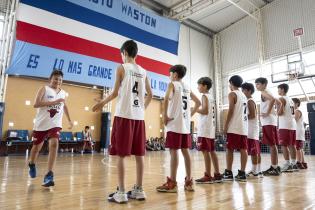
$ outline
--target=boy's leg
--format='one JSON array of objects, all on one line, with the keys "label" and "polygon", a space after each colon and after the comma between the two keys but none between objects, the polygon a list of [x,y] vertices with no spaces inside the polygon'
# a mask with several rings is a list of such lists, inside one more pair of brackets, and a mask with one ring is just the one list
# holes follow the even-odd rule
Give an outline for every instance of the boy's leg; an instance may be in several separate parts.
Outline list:
[{"label": "boy's leg", "polygon": [[290,161],[289,151],[288,146],[282,146],[282,150],[284,159],[286,162]]},{"label": "boy's leg", "polygon": [[137,179],[136,184],[138,187],[142,187],[143,178],[144,168],[144,156],[135,156],[136,161],[137,173]]},{"label": "boy's leg", "polygon": [[125,174],[124,157],[118,156],[117,168],[118,172],[118,183],[119,191],[121,192],[125,192],[125,178],[124,180]]},{"label": "boy's leg", "polygon": [[48,172],[52,171],[55,164],[57,155],[59,142],[58,138],[50,138],[49,141],[49,147],[48,164]]},{"label": "boy's leg", "polygon": [[[178,153],[176,149],[170,149],[171,160],[170,169],[171,175],[170,175],[171,177],[170,178],[174,181],[176,181],[177,174],[178,164]],[[187,172],[187,167],[186,170]],[[185,162],[186,164],[186,161]]]},{"label": "boy's leg", "polygon": [[304,149],[300,149],[301,161],[301,163],[305,163],[304,154]]},{"label": "boy's leg", "polygon": [[291,159],[293,162],[293,164],[297,164],[295,163],[296,159],[297,153],[295,145],[290,145],[289,148]]},{"label": "boy's leg", "polygon": [[220,173],[219,168],[218,159],[215,151],[211,151],[213,152],[210,152],[212,162],[214,169],[214,174],[218,174]]},{"label": "boy's leg", "polygon": [[248,154],[247,156],[247,151],[246,149],[242,149],[240,150],[241,158],[241,171],[245,172],[247,162]]},{"label": "boy's leg", "polygon": [[226,152],[226,162],[227,166],[226,169],[230,171],[232,171],[233,157],[233,150],[227,149]]},{"label": "boy's leg", "polygon": [[[184,159],[186,172],[186,178],[187,180],[191,180],[191,160],[190,155],[188,149],[181,149]],[[210,164],[210,159],[209,162]]]},{"label": "boy's leg", "polygon": [[44,141],[42,142],[41,143],[36,145],[34,143],[33,145],[30,153],[29,162],[31,164],[35,164],[36,161],[39,153],[44,143]]},{"label": "boy's leg", "polygon": [[205,171],[208,176],[211,176],[211,161],[210,157],[209,152],[205,151],[202,151],[204,157],[205,167]]},{"label": "boy's leg", "polygon": [[271,159],[271,163],[273,167],[277,167],[278,165],[278,150],[276,145],[271,145],[273,146],[270,146]]}]

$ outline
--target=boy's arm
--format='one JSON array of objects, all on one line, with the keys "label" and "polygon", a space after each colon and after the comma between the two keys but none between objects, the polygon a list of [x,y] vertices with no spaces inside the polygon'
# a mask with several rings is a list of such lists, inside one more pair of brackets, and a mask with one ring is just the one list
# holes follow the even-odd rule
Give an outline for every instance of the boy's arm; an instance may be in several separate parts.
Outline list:
[{"label": "boy's arm", "polygon": [[261,113],[262,117],[266,117],[270,115],[271,112],[274,107],[275,102],[278,106],[279,105],[282,103],[278,100],[277,100],[271,95],[265,91],[262,91],[262,96],[268,100],[270,100],[270,103],[268,108],[268,112],[266,113]]},{"label": "boy's arm", "polygon": [[248,119],[255,119],[257,114],[256,111],[256,109],[255,102],[251,100],[249,100],[248,103],[248,111],[249,109]]},{"label": "boy's arm", "polygon": [[301,111],[297,110],[295,110],[295,120],[297,121],[301,118],[302,114]]},{"label": "boy's arm", "polygon": [[146,109],[150,103],[153,95],[152,96],[152,91],[149,80],[148,81],[148,77],[146,77],[145,82],[146,95],[145,100],[145,105],[144,103],[145,109]]},{"label": "boy's arm", "polygon": [[104,99],[101,100],[96,104],[92,107],[92,111],[94,112],[99,111],[102,109],[104,105],[108,103],[112,100],[115,99],[118,95],[118,93],[120,86],[122,80],[124,75],[124,70],[122,65],[121,65],[117,68],[116,73],[116,78],[114,88],[110,95]]},{"label": "boy's arm", "polygon": [[229,104],[228,114],[227,117],[224,128],[224,134],[226,134],[228,129],[228,127],[234,112],[236,100],[236,94],[232,92],[230,92],[228,96]]},{"label": "boy's arm", "polygon": [[168,86],[168,88],[165,95],[164,101],[163,105],[164,103],[164,107],[163,114],[164,124],[167,125],[169,121],[174,120],[170,118],[169,118],[167,114],[169,100],[170,94],[174,91],[174,87],[173,83],[170,83]]},{"label": "boy's arm", "polygon": [[281,102],[278,107],[277,114],[280,116],[284,114],[284,108],[286,104],[286,103],[285,99],[281,97],[279,100]]},{"label": "boy's arm", "polygon": [[45,101],[43,100],[45,92],[45,87],[42,87],[38,92],[36,96],[34,105],[32,106],[35,108],[43,107],[48,106],[56,105],[65,101],[65,100],[61,98],[54,101]]},{"label": "boy's arm", "polygon": [[191,111],[191,116],[193,116],[197,111],[201,104],[201,103],[197,96],[192,92],[190,92],[190,96],[191,98],[194,102],[195,103],[193,109]]},{"label": "boy's arm", "polygon": [[207,97],[204,95],[203,95],[201,100],[202,100],[201,104],[201,108],[197,109],[197,110],[196,112],[200,114],[207,115],[209,111],[208,110],[208,105],[209,107]]},{"label": "boy's arm", "polygon": [[69,110],[66,103],[64,101],[64,112],[67,118],[69,125],[69,127],[67,128],[72,129],[73,125],[73,122],[72,122],[70,117]]}]

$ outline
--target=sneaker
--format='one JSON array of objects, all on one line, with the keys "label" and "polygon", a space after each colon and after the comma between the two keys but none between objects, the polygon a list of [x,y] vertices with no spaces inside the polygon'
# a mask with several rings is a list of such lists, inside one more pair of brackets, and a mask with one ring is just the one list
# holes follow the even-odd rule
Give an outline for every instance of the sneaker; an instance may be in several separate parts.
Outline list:
[{"label": "sneaker", "polygon": [[233,172],[226,169],[225,168],[225,172],[223,174],[223,180],[226,181],[233,181],[234,180],[233,173]]},{"label": "sneaker", "polygon": [[139,187],[135,185],[134,186],[131,191],[128,191],[127,194],[128,198],[133,199],[135,199],[141,201],[145,200],[146,198],[145,192],[143,191],[142,187]]},{"label": "sneaker", "polygon": [[293,172],[293,169],[291,164],[284,164],[282,168],[281,169],[282,172],[289,172],[289,173]]},{"label": "sneaker", "polygon": [[259,178],[264,178],[263,172],[259,172],[258,174]]},{"label": "sneaker", "polygon": [[296,165],[298,168],[299,169],[305,169],[303,164],[301,162],[297,162]]},{"label": "sneaker", "polygon": [[276,166],[278,167],[276,168],[280,175],[282,173],[281,168],[280,166]]},{"label": "sneaker", "polygon": [[291,164],[292,170],[294,172],[298,172],[299,170],[299,169],[296,164]]},{"label": "sneaker", "polygon": [[263,175],[266,176],[279,176],[280,174],[279,169],[277,168],[273,168],[271,165],[270,168],[268,170],[264,171],[263,170]]},{"label": "sneaker", "polygon": [[236,181],[245,182],[247,181],[246,174],[244,171],[238,170],[238,173],[235,177],[235,179]]},{"label": "sneaker", "polygon": [[250,172],[246,174],[246,177],[249,179],[258,179],[259,177],[259,173],[256,173],[252,171],[250,171]]},{"label": "sneaker", "polygon": [[170,179],[172,178],[167,177],[167,182],[163,184],[163,185],[156,188],[157,191],[160,192],[173,193],[177,193],[177,182],[172,180]]},{"label": "sneaker", "polygon": [[303,162],[302,164],[306,170],[308,167],[308,166],[306,162]]},{"label": "sneaker", "polygon": [[189,180],[188,181],[186,177],[185,179],[185,183],[184,187],[185,191],[194,191],[193,184],[193,179],[192,178]]},{"label": "sneaker", "polygon": [[53,172],[51,171],[49,172],[45,175],[44,180],[42,184],[42,186],[47,187],[53,186],[55,185],[54,183],[54,179]]},{"label": "sneaker", "polygon": [[204,173],[204,176],[202,178],[198,179],[195,180],[196,184],[213,184],[214,182],[213,178],[206,173]]},{"label": "sneaker", "polygon": [[117,190],[116,192],[109,195],[108,197],[108,201],[110,202],[114,202],[119,204],[123,204],[128,202],[128,198],[126,193],[125,192],[121,192]]},{"label": "sneaker", "polygon": [[222,175],[219,173],[215,173],[213,179],[214,183],[222,183],[223,181]]},{"label": "sneaker", "polygon": [[36,167],[34,163],[32,164],[30,163],[28,164],[29,168],[29,174],[31,178],[35,178],[36,176]]}]

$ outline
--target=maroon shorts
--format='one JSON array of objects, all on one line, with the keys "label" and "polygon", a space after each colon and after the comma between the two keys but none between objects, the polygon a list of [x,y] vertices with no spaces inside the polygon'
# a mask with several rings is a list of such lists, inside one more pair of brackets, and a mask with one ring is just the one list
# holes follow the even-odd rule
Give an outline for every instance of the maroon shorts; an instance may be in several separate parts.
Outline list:
[{"label": "maroon shorts", "polygon": [[262,138],[262,143],[266,145],[272,146],[277,145],[279,144],[278,135],[278,131],[276,126],[270,125],[264,125],[266,126],[262,126],[263,137]]},{"label": "maroon shorts", "polygon": [[285,146],[295,146],[296,142],[296,131],[294,130],[283,129],[279,129],[279,141],[280,145]]},{"label": "maroon shorts", "polygon": [[247,136],[231,133],[227,133],[227,143],[226,145],[227,149],[231,150],[235,150],[238,149],[238,150],[243,149],[247,150]]},{"label": "maroon shorts", "polygon": [[197,148],[200,151],[212,152],[215,151],[215,146],[214,139],[207,138],[203,137],[198,137]]},{"label": "maroon shorts", "polygon": [[59,140],[61,128],[57,127],[44,131],[33,131],[32,137],[34,146],[35,145],[38,145],[42,143],[44,140],[52,138],[57,138]]},{"label": "maroon shorts", "polygon": [[172,132],[167,132],[166,143],[165,147],[171,149],[186,149],[191,148],[192,143],[191,134],[183,134]]},{"label": "maroon shorts", "polygon": [[247,149],[248,155],[253,156],[255,156],[260,155],[261,151],[260,150],[260,142],[257,140],[252,139],[248,139],[247,141],[248,147]]},{"label": "maroon shorts", "polygon": [[133,120],[119,117],[115,117],[114,120],[112,131],[110,150],[110,155],[116,155],[122,157],[132,155],[141,156],[145,156],[145,143],[146,139],[145,128],[145,124],[144,120]]},{"label": "maroon shorts", "polygon": [[303,149],[304,147],[304,141],[300,140],[296,140],[296,149],[299,150]]}]

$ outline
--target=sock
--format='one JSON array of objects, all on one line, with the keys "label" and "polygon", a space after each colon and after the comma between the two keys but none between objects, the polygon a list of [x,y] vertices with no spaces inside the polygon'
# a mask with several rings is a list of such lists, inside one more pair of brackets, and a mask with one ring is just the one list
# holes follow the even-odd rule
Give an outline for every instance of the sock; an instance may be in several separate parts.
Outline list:
[{"label": "sock", "polygon": [[272,166],[275,170],[278,166],[276,165],[272,165]]},{"label": "sock", "polygon": [[261,164],[257,164],[257,172],[260,173],[261,171]]},{"label": "sock", "polygon": [[294,166],[296,163],[296,159],[292,159],[291,162]]},{"label": "sock", "polygon": [[254,165],[253,163],[252,167],[252,171],[253,173],[257,173],[257,165]]}]

